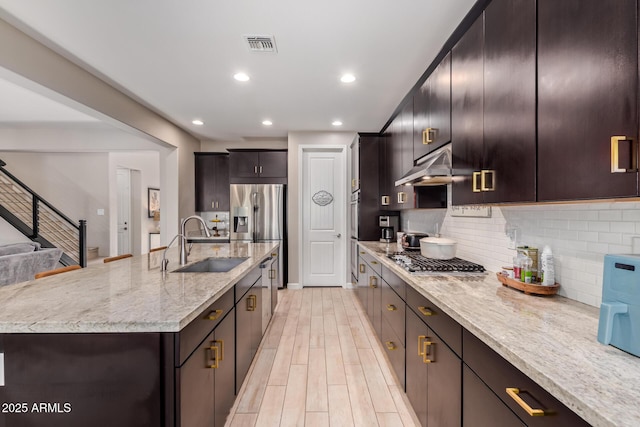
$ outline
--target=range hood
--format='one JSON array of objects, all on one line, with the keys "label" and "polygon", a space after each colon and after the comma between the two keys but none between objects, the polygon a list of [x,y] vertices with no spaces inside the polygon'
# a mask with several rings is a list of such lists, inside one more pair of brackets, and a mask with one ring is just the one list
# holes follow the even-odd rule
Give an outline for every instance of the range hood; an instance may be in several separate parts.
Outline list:
[{"label": "range hood", "polygon": [[406,185],[423,186],[446,185],[452,181],[452,163],[451,144],[449,143],[418,160],[416,166],[414,167],[400,179],[395,182],[395,186]]}]

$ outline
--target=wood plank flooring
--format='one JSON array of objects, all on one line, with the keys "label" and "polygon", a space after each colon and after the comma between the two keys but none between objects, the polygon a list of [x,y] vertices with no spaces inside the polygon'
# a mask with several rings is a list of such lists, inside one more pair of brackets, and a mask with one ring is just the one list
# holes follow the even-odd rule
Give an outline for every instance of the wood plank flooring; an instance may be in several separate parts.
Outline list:
[{"label": "wood plank flooring", "polygon": [[419,425],[416,416],[390,367],[383,350],[353,290],[338,288],[305,288],[301,290],[282,290],[278,292],[279,304],[226,423],[228,427],[254,426],[258,427],[275,426],[402,426],[411,427]]}]

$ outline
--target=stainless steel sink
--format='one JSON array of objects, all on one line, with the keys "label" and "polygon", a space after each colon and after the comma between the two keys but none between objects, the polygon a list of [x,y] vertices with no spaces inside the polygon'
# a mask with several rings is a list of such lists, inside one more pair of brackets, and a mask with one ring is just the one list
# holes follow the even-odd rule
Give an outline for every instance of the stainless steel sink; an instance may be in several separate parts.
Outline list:
[{"label": "stainless steel sink", "polygon": [[192,273],[199,272],[197,273],[218,272],[227,272],[229,271],[249,258],[245,257],[236,257],[224,258],[210,257],[175,270],[172,272]]}]

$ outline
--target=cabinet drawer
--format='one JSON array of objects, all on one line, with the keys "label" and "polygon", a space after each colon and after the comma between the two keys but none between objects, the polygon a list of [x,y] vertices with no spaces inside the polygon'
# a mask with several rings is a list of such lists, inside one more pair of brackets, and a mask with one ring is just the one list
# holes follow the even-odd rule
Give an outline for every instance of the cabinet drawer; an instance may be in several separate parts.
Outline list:
[{"label": "cabinet drawer", "polygon": [[[550,394],[531,379],[508,362],[467,330],[463,332],[464,348],[464,361],[493,392],[528,426],[556,426],[560,427],[589,426],[586,422]],[[546,416],[531,416],[506,392],[506,388],[517,388],[520,392],[519,396],[534,409],[543,409]]]},{"label": "cabinet drawer", "polygon": [[360,248],[359,251],[359,256],[360,260],[366,262],[373,270],[378,276],[382,276],[382,266],[380,262],[376,260],[376,258],[364,250]]},{"label": "cabinet drawer", "polygon": [[235,285],[235,303],[238,303],[246,293],[261,277],[261,269],[258,267],[256,267],[243,278]]},{"label": "cabinet drawer", "polygon": [[460,357],[462,357],[462,326],[410,286],[407,286],[407,304],[418,316],[423,321]]},{"label": "cabinet drawer", "polygon": [[400,383],[404,390],[405,384],[405,349],[404,345],[388,322],[384,316],[381,318],[381,341],[383,348]]},{"label": "cabinet drawer", "polygon": [[176,335],[177,342],[175,347],[179,352],[176,358],[180,367],[192,352],[217,325],[232,309],[234,305],[234,292],[233,288],[229,290],[220,298],[212,304]]},{"label": "cabinet drawer", "polygon": [[403,301],[406,301],[406,289],[407,285],[403,280],[389,269],[383,266],[382,269],[382,277],[386,282],[395,292]]},{"label": "cabinet drawer", "polygon": [[403,345],[405,345],[405,303],[391,288],[386,282],[382,281],[382,299],[381,304],[382,316],[386,319],[396,335]]}]

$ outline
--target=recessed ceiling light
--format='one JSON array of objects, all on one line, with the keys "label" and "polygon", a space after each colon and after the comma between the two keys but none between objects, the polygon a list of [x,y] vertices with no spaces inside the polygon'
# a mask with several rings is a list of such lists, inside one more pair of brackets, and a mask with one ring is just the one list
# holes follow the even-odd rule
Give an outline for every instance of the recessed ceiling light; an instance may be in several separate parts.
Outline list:
[{"label": "recessed ceiling light", "polygon": [[205,125],[203,121],[198,119],[194,119],[193,121],[192,119],[192,124],[199,126]]},{"label": "recessed ceiling light", "polygon": [[250,77],[245,73],[240,72],[233,75],[234,79],[235,79],[238,81],[244,82],[250,80]]},{"label": "recessed ceiling light", "polygon": [[345,74],[339,79],[344,83],[351,83],[355,81],[356,79],[356,77],[352,74]]},{"label": "recessed ceiling light", "polygon": [[262,120],[262,124],[266,126],[271,126],[273,124],[272,121],[268,120],[264,120],[263,122]]},{"label": "recessed ceiling light", "polygon": [[342,121],[336,120],[332,122],[332,125],[335,126],[341,126],[344,124],[341,122]]}]

